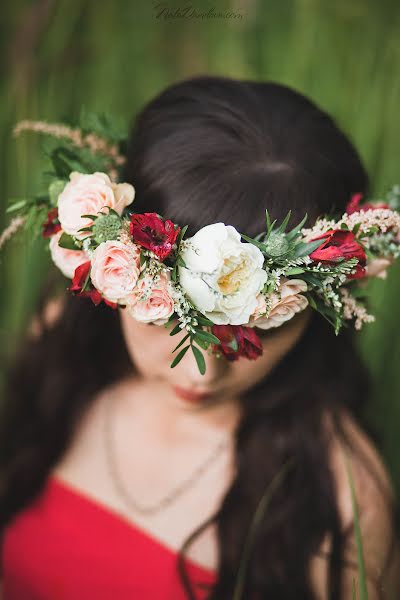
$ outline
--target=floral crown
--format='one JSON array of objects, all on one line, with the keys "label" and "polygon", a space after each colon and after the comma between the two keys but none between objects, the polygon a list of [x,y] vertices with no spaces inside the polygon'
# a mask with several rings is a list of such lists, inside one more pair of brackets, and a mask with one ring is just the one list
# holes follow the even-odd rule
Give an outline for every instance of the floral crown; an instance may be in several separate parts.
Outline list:
[{"label": "floral crown", "polygon": [[186,334],[175,347],[171,367],[176,366],[190,347],[201,373],[205,372],[204,349],[233,361],[243,356],[253,360],[262,354],[263,347],[256,331],[278,327],[309,306],[323,315],[338,333],[343,325],[352,322],[357,330],[375,318],[367,313],[365,282],[368,277],[385,277],[387,267],[400,255],[400,186],[395,185],[380,202],[364,201],[362,193],[353,193],[344,214],[338,219],[322,217],[310,228],[305,228],[307,217],[287,232],[290,214],[279,224],[271,220],[267,209],[265,227],[254,239],[221,222],[205,226],[192,237],[185,238],[187,226],[183,227],[154,212],[136,213],[132,209],[135,193],[133,185],[119,181],[125,158],[126,140],[114,130],[108,117],[81,113],[80,127],[23,120],[14,129],[15,136],[25,129],[48,134],[46,153],[52,163],[52,171],[47,173],[49,184],[45,192],[9,206],[7,212],[19,211],[0,238],[0,247],[22,224],[33,239],[39,235],[49,240],[49,249],[53,262],[72,283],[67,289],[76,296],[90,298],[95,305],[103,302],[113,309],[124,308],[138,321],[172,328],[170,336],[186,330]]}]

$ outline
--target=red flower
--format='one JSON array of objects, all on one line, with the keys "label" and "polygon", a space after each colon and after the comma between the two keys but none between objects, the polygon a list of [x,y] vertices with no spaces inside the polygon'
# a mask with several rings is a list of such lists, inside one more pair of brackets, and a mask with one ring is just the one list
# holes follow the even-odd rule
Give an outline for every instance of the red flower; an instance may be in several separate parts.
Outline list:
[{"label": "red flower", "polygon": [[175,227],[174,223],[170,220],[164,220],[155,213],[146,213],[142,214],[134,214],[131,216],[130,231],[134,242],[150,250],[162,261],[172,252],[173,246],[180,231],[180,227]]},{"label": "red flower", "polygon": [[365,276],[366,255],[363,248],[356,240],[355,236],[351,231],[343,230],[330,230],[323,234],[309,241],[324,239],[324,242],[315,250],[310,254],[310,258],[315,262],[330,263],[334,263],[341,259],[348,260],[352,258],[357,258],[359,262],[356,266],[356,273],[347,276],[350,280]]},{"label": "red flower", "polygon": [[361,193],[357,193],[352,195],[350,200],[346,207],[346,214],[350,215],[355,212],[359,211],[363,211],[372,210],[380,208],[390,208],[388,204],[384,203],[375,203],[375,204],[367,202],[360,206],[361,199],[364,195]]},{"label": "red flower", "polygon": [[91,262],[90,260],[76,267],[74,274],[71,287],[66,289],[72,292],[81,297],[90,297],[92,301],[96,306],[103,301],[109,306],[114,309],[118,308],[117,307],[117,303],[110,301],[103,297],[99,291],[92,286],[92,289],[82,291],[85,282],[90,270],[91,266]]},{"label": "red flower", "polygon": [[42,237],[46,238],[52,236],[62,229],[60,223],[53,223],[58,217],[58,211],[57,207],[49,209],[46,222],[42,226]]},{"label": "red flower", "polygon": [[263,352],[263,348],[261,342],[253,328],[241,326],[225,325],[213,325],[211,331],[221,342],[220,346],[215,346],[215,350],[220,350],[229,361],[236,361],[239,357],[243,356],[251,360],[258,358]]}]

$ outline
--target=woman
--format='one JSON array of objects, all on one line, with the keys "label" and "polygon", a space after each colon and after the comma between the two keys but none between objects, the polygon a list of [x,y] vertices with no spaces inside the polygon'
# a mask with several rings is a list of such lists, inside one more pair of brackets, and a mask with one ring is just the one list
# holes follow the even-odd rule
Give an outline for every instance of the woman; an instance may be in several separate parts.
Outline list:
[{"label": "woman", "polygon": [[[359,580],[349,477],[344,456],[349,456],[358,502],[370,599],[399,597],[399,555],[393,529],[393,494],[391,483],[363,420],[369,381],[347,333],[336,337],[328,323],[307,308],[279,327],[261,332],[263,355],[256,360],[225,361],[214,354],[205,355],[206,371],[202,376],[190,352],[171,370],[171,352],[183,334],[171,338],[165,328],[134,321],[127,311],[68,296],[42,309],[10,375],[3,429],[1,509],[3,537],[3,578],[10,600],[63,598],[218,599],[349,599]],[[209,223],[224,222],[253,237],[262,229],[266,206],[274,219],[282,220],[290,208],[294,224],[307,213],[311,223],[322,213],[343,212],[352,193],[368,191],[368,177],[353,146],[330,117],[304,96],[283,85],[200,76],[170,86],[143,109],[132,130],[123,180],[134,184],[136,212],[154,211],[188,227],[188,237]],[[243,551],[255,512],[268,488],[271,496],[252,542],[250,561],[243,563]]]}]

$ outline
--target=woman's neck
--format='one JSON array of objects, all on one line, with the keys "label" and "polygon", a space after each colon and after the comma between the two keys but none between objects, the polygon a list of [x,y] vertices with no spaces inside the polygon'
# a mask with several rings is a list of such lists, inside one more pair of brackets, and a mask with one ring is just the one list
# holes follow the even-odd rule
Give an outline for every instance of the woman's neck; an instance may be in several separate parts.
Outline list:
[{"label": "woman's neck", "polygon": [[221,398],[214,398],[195,405],[188,403],[178,397],[171,386],[161,380],[152,379],[135,375],[124,380],[118,392],[126,417],[136,423],[140,422],[143,426],[152,428],[168,433],[168,438],[172,435],[183,436],[189,435],[193,438],[214,439],[226,432],[228,435],[234,431],[241,417],[241,406],[238,398],[227,397]]}]

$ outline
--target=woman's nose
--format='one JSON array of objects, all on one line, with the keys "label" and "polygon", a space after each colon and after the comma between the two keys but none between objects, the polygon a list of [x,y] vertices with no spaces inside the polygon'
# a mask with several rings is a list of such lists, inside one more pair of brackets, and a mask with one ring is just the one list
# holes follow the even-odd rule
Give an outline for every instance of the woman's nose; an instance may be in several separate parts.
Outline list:
[{"label": "woman's nose", "polygon": [[200,390],[205,389],[203,390],[209,389],[225,374],[229,367],[228,361],[223,356],[219,357],[209,351],[199,348],[199,351],[203,354],[205,365],[205,373],[201,374],[195,357],[193,351],[189,349],[181,362],[181,372],[185,375],[185,379],[196,388]]}]

